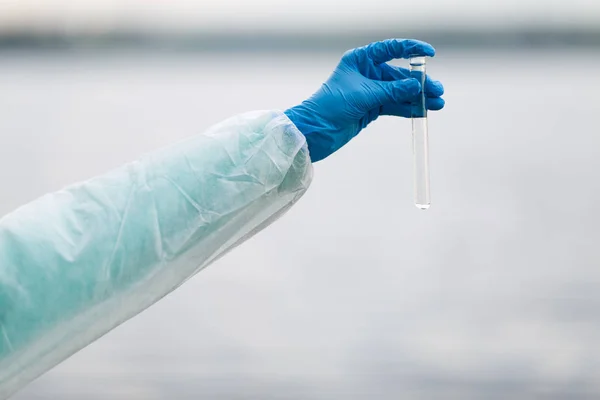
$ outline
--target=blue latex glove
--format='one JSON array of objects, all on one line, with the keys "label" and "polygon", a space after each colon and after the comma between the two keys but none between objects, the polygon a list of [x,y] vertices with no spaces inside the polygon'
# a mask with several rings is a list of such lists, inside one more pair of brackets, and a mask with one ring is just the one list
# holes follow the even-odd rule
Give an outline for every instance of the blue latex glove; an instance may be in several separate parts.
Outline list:
[{"label": "blue latex glove", "polygon": [[[412,102],[418,101],[421,86],[418,80],[410,77],[410,70],[389,65],[388,61],[398,58],[408,58],[412,56],[434,56],[436,50],[430,45],[421,41],[411,40],[392,39],[378,42],[346,52],[334,72],[315,94],[301,104],[285,111],[286,115],[306,137],[311,159],[314,162],[324,159],[342,147],[371,122],[383,114],[410,118]],[[425,86],[426,105],[429,110],[441,110],[444,105],[442,84],[427,78]]]}]

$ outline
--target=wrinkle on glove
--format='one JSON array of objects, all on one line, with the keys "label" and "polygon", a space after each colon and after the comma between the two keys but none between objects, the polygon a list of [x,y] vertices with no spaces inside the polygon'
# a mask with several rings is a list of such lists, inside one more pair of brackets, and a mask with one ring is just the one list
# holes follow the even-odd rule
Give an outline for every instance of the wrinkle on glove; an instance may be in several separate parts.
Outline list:
[{"label": "wrinkle on glove", "polygon": [[216,259],[277,219],[305,193],[312,179],[312,168],[304,137],[283,113],[276,111],[259,111],[231,118],[201,134],[149,155],[109,173],[43,197],[18,209],[0,220],[0,399],[4,399],[32,380],[115,327],[153,304]]}]

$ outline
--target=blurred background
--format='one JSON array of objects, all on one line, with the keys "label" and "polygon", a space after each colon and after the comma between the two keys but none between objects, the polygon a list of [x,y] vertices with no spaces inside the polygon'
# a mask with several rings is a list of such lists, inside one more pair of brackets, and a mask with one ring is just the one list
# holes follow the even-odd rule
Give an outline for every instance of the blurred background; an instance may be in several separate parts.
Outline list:
[{"label": "blurred background", "polygon": [[418,2],[378,0],[316,1],[9,0],[0,2],[0,216],[45,193],[104,172],[162,146],[201,131],[231,115],[255,109],[284,109],[307,98],[331,72],[344,50],[389,37],[410,37],[432,42],[438,53],[428,64],[429,74],[445,83],[447,108],[430,116],[432,207],[426,213],[413,207],[410,121],[383,117],[335,155],[315,165],[315,179],[309,192],[283,219],[201,273],[162,301],[67,360],[14,396],[15,400],[44,399],[388,399],[590,399],[600,397],[600,178],[600,139],[597,118],[600,108],[600,3],[592,0],[549,1],[527,0],[425,0]]}]

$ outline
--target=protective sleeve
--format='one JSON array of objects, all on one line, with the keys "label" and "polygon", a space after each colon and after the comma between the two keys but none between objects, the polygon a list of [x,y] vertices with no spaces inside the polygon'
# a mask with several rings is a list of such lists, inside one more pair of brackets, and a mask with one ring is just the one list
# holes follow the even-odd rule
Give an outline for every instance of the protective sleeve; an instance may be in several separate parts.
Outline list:
[{"label": "protective sleeve", "polygon": [[0,219],[0,399],[4,399],[24,385],[125,321],[139,313],[172,291],[200,270],[271,223],[284,213],[305,193],[312,179],[312,167],[304,137],[287,117],[280,111],[257,111],[231,118],[194,137],[153,153],[104,175],[39,198]]}]

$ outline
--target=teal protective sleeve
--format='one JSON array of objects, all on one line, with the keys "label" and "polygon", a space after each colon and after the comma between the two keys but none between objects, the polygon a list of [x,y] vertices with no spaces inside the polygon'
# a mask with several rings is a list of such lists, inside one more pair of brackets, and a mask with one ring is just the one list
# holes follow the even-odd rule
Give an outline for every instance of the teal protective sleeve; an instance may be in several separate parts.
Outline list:
[{"label": "teal protective sleeve", "polygon": [[45,196],[22,207],[0,219],[0,399],[4,399],[35,378],[120,324],[139,313],[172,291],[200,270],[278,218],[305,193],[312,179],[312,168],[305,138],[285,115],[278,111],[257,111],[228,119],[201,134],[149,155],[104,175]]}]

